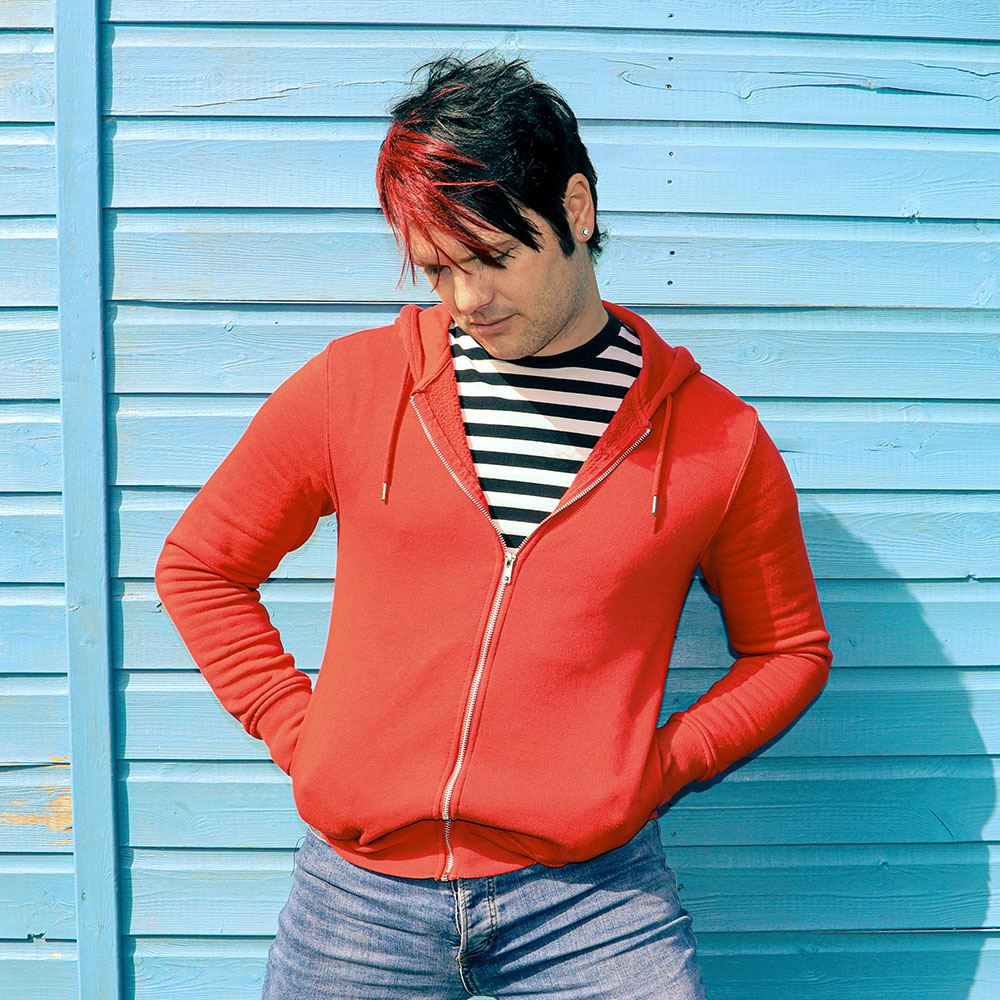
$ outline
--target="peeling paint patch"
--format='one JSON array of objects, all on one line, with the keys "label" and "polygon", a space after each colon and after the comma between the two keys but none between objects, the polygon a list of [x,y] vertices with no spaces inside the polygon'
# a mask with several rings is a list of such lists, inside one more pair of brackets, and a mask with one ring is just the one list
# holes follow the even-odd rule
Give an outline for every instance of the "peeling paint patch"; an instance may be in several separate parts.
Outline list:
[{"label": "peeling paint patch", "polygon": [[[0,824],[15,825],[35,825],[44,826],[53,833],[68,832],[72,830],[72,802],[71,795],[68,791],[62,790],[56,793],[45,803],[43,812],[37,813],[18,813],[14,812],[0,813]],[[14,802],[15,805],[23,803]]]}]

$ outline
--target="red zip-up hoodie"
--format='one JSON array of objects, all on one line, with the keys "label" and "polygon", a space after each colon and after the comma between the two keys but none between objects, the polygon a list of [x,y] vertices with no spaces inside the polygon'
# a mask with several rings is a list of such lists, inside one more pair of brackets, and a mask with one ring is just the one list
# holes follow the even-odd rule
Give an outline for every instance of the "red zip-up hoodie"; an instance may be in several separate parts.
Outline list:
[{"label": "red zip-up hoodie", "polygon": [[[832,660],[789,474],[754,409],[703,373],[684,347],[669,347],[640,316],[605,303],[641,340],[643,369],[556,510],[515,550],[508,550],[491,518],[467,446],[448,343],[448,310],[405,306],[393,326],[356,333],[332,342],[277,389],[168,535],[155,572],[159,595],[201,670],[223,704],[290,774],[299,814],[347,860],[375,871],[407,877],[457,878],[497,874],[538,862],[552,866],[584,860],[623,844],[684,784],[713,776],[782,731],[822,689]],[[338,517],[337,569],[328,640],[315,689],[285,651],[257,590],[287,552],[304,543],[322,515]],[[701,698],[657,727],[667,669],[681,608],[697,566],[721,602],[736,662]]]}]

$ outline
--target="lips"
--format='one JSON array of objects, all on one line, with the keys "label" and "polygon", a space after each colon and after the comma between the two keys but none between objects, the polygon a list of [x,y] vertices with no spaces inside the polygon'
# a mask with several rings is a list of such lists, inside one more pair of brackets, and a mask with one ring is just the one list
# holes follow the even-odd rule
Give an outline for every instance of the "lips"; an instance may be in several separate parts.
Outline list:
[{"label": "lips", "polygon": [[470,325],[475,332],[485,334],[490,334],[500,331],[513,316],[507,316],[490,322],[484,323],[471,322]]}]

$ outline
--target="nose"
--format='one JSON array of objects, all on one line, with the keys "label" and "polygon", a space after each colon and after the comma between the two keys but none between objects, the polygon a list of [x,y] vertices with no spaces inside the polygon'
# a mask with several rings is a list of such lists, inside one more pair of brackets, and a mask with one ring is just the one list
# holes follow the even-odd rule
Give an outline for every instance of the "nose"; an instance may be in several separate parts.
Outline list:
[{"label": "nose", "polygon": [[456,310],[466,315],[473,315],[490,303],[493,294],[489,278],[482,273],[486,268],[478,267],[473,267],[465,271],[455,268],[453,290]]}]

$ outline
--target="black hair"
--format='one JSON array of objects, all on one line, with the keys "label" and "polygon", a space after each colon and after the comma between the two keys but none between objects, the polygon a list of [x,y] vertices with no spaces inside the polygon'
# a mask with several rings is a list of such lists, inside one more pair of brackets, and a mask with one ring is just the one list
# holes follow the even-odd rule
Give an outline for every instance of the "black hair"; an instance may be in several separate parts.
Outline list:
[{"label": "black hair", "polygon": [[[536,79],[523,58],[507,59],[488,51],[468,59],[448,54],[416,68],[410,81],[414,86],[423,74],[421,87],[392,106],[393,127],[413,136],[426,136],[435,149],[450,148],[460,155],[435,162],[435,186],[467,219],[469,215],[537,250],[539,231],[521,212],[526,207],[545,219],[552,228],[566,257],[572,254],[577,243],[565,215],[564,200],[568,179],[579,172],[588,180],[596,214],[598,177],[579,134],[577,118],[564,98],[552,87]],[[605,234],[595,220],[594,230],[586,244],[592,260],[600,254]],[[379,175],[380,196],[384,209],[388,200],[382,165],[391,158],[383,142]],[[472,239],[472,248],[483,258],[480,241]],[[467,229],[462,219],[459,230]]]}]

